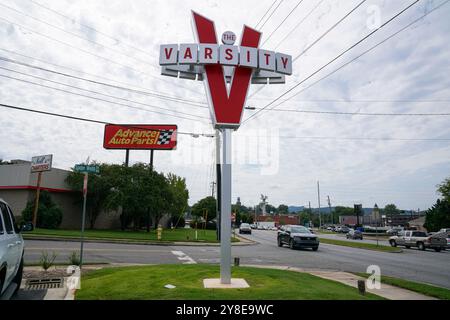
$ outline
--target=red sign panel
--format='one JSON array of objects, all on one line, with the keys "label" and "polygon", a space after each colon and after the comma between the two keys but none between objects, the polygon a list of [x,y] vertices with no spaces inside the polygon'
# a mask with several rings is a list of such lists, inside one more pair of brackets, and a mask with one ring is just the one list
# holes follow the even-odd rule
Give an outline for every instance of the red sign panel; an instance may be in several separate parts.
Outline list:
[{"label": "red sign panel", "polygon": [[[234,74],[230,90],[228,92],[225,82],[224,74],[222,66],[218,64],[212,64],[210,65],[205,65],[205,69],[206,87],[209,92],[208,96],[210,97],[213,108],[214,122],[216,127],[230,127],[235,128],[239,127],[241,120],[243,108],[245,103],[253,69],[239,66],[235,67]],[[217,44],[217,40],[214,23],[210,20],[194,12],[193,12],[195,27],[200,44]],[[245,25],[240,45],[247,47],[258,48],[261,33]]]},{"label": "red sign panel", "polygon": [[177,136],[177,125],[105,125],[104,144],[104,148],[109,149],[135,149],[142,150],[147,149],[170,150],[176,148]]}]

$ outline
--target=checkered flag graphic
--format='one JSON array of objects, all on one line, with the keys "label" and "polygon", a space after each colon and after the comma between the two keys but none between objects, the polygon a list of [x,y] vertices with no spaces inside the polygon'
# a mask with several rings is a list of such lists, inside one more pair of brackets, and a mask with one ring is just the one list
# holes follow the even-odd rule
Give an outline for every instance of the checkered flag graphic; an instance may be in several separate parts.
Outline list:
[{"label": "checkered flag graphic", "polygon": [[174,131],[175,130],[171,129],[169,130],[161,131],[157,142],[158,145],[164,145],[169,144],[172,137],[172,135]]}]

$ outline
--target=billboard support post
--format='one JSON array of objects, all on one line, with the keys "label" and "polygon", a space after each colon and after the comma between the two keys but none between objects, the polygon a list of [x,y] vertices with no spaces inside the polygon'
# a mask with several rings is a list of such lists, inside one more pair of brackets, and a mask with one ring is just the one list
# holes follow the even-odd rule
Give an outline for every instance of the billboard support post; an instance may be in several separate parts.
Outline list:
[{"label": "billboard support post", "polygon": [[82,268],[83,258],[84,237],[85,222],[86,208],[87,194],[88,174],[89,173],[85,172],[84,175],[83,193],[84,197],[83,202],[83,208],[82,217],[81,230],[80,259],[80,266],[79,264],[80,269]]},{"label": "billboard support post", "polygon": [[223,159],[222,167],[221,188],[221,233],[220,247],[221,255],[220,273],[221,277],[221,284],[231,284],[231,182],[232,184],[231,159],[232,129],[223,129],[222,145]]},{"label": "billboard support post", "polygon": [[126,149],[125,163],[125,167],[128,167],[129,165],[129,149]]},{"label": "billboard support post", "polygon": [[153,172],[153,165],[154,153],[154,149],[151,149],[150,152],[150,167]]},{"label": "billboard support post", "polygon": [[40,194],[40,189],[42,173],[41,170],[38,174],[36,190],[36,194],[35,205],[33,213],[33,220],[32,222],[34,227],[36,227],[38,210]]}]

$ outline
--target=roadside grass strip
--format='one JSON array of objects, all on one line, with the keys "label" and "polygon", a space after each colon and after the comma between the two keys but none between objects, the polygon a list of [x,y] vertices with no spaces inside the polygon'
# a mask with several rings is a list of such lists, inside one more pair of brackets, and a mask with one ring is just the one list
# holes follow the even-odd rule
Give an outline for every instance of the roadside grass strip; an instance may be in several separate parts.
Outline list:
[{"label": "roadside grass strip", "polygon": [[[81,289],[76,292],[76,300],[126,300],[130,299],[147,300],[233,300],[248,300],[249,298],[257,300],[301,300],[305,299],[330,300],[378,300],[383,298],[373,294],[367,293],[363,296],[355,288],[333,281],[317,277],[310,274],[291,271],[245,267],[232,267],[232,278],[244,278],[249,284],[251,288],[239,289],[204,289],[203,284],[203,278],[218,278],[220,274],[219,266],[206,264],[178,264],[176,265],[160,265],[112,268],[106,268],[86,273],[81,280]],[[172,289],[164,288],[168,283],[176,287]]]},{"label": "roadside grass strip", "polygon": [[[158,240],[157,231],[153,230],[149,232],[143,231],[130,231],[108,230],[85,230],[84,235],[85,239],[94,240],[108,240],[138,242],[146,241],[151,242],[188,242],[211,243],[218,243],[215,230],[208,230],[198,229],[196,233],[194,229],[163,229],[161,240]],[[45,237],[57,239],[80,239],[80,230],[43,229],[38,228],[31,232],[24,232],[23,235],[25,239],[30,239],[42,237]],[[239,242],[239,239],[233,237],[231,242]]]},{"label": "roadside grass strip", "polygon": [[349,241],[324,238],[320,238],[320,242],[322,243],[336,245],[351,247],[355,248],[372,250],[385,252],[389,252],[398,253],[402,252],[402,249],[399,248],[382,245],[377,246],[376,244]]},{"label": "roadside grass strip", "polygon": [[[450,300],[450,291],[449,289],[428,284],[416,282],[411,281],[393,277],[385,276],[381,276],[381,283],[383,283],[409,290],[429,296],[444,300]],[[367,278],[371,275],[370,274],[364,273],[355,273],[356,275]]]}]

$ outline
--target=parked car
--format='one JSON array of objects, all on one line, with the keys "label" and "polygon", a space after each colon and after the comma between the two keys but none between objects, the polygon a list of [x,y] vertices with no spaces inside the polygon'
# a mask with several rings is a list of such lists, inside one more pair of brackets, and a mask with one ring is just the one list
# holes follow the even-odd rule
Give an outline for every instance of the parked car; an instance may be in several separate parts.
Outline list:
[{"label": "parked car", "polygon": [[346,238],[349,239],[358,239],[363,240],[363,236],[362,232],[358,230],[350,229],[350,231],[346,234]]},{"label": "parked car", "polygon": [[250,225],[247,223],[241,223],[240,227],[239,228],[239,234],[248,233],[246,234],[251,234],[252,231]]},{"label": "parked car", "polygon": [[339,232],[342,233],[348,233],[350,230],[350,228],[346,226],[343,226],[341,227]]},{"label": "parked car", "polygon": [[277,241],[279,248],[286,244],[292,249],[299,247],[306,248],[310,248],[314,251],[317,251],[319,246],[319,238],[314,234],[310,232],[308,228],[298,225],[287,225],[280,228],[277,235]]},{"label": "parked car", "polygon": [[0,197],[0,297],[9,295],[10,296],[18,291],[22,280],[23,266],[24,242],[20,233],[21,231],[16,224],[12,211],[8,204],[2,199]]},{"label": "parked car", "polygon": [[397,236],[393,236],[389,238],[389,242],[393,247],[400,246],[404,246],[407,248],[416,247],[420,250],[425,250],[428,248],[434,249],[437,253],[447,247],[447,240],[448,234],[441,232],[435,234],[430,236],[425,232],[422,231],[408,230],[400,232]]}]

